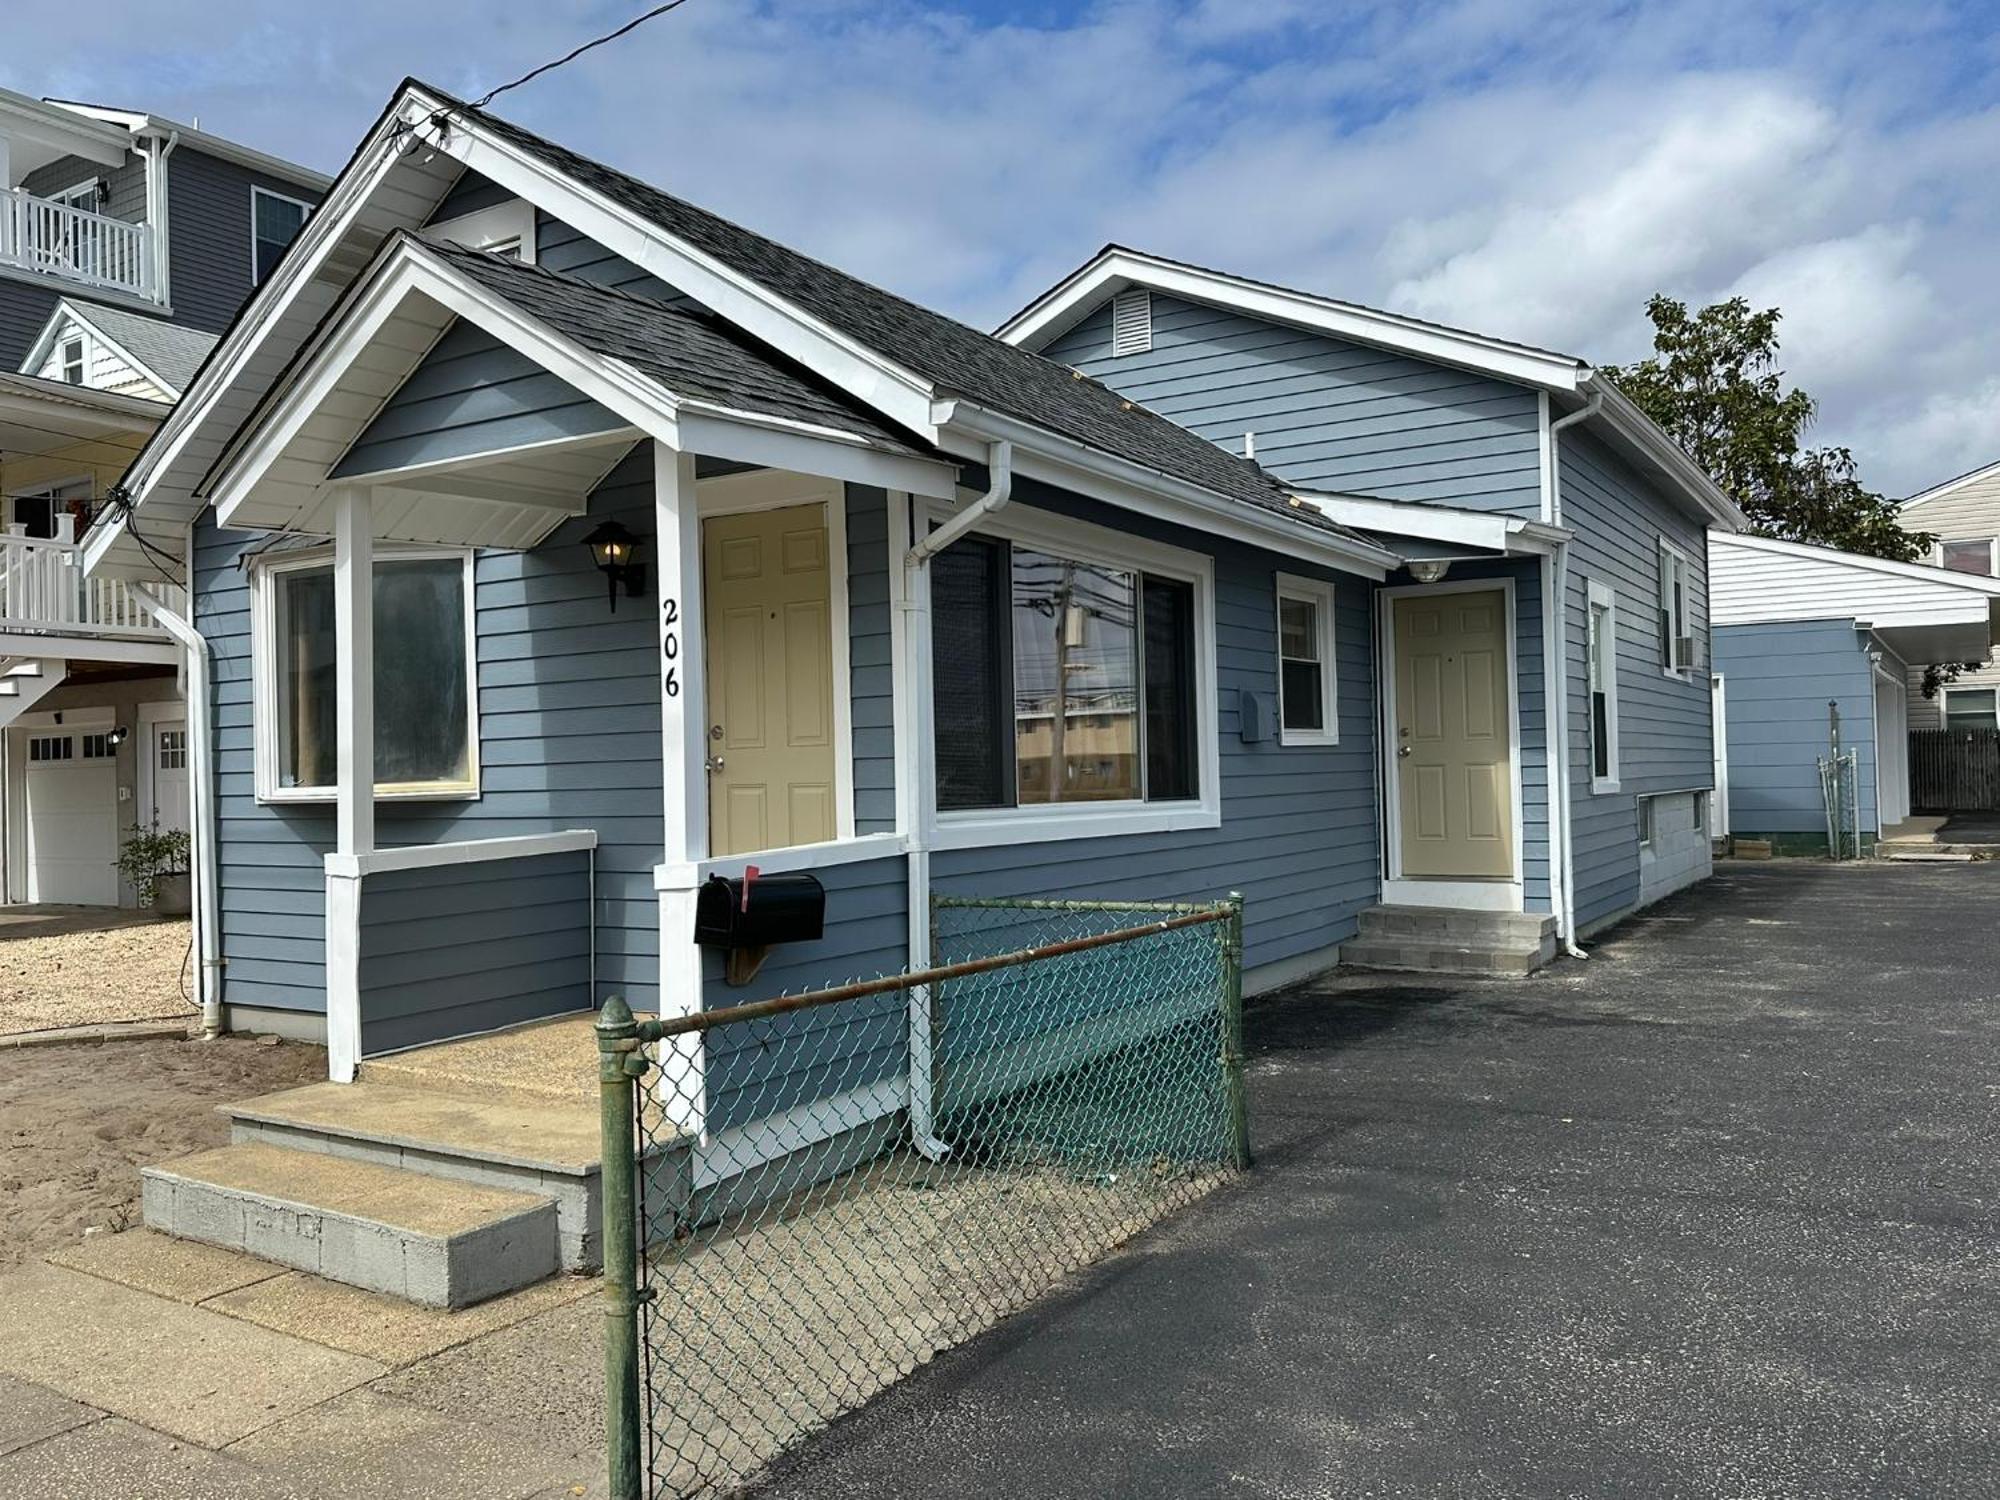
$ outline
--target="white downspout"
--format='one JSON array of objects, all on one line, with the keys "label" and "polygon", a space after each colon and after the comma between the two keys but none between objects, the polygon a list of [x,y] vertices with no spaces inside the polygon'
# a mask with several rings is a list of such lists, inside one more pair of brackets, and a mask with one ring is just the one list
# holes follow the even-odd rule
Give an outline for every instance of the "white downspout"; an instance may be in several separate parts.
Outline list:
[{"label": "white downspout", "polygon": [[[904,675],[910,731],[906,756],[899,768],[899,788],[907,838],[907,895],[908,949],[912,966],[925,969],[934,963],[930,922],[930,856],[935,817],[935,786],[929,758],[932,742],[930,653],[929,560],[1009,501],[1012,487],[1012,443],[997,440],[989,446],[988,490],[944,525],[913,540],[904,553],[901,598]],[[911,991],[909,1026],[909,1106],[913,1147],[928,1160],[941,1161],[952,1148],[933,1131],[930,995],[926,986]],[[905,516],[913,516],[913,503],[904,496]]]},{"label": "white downspout", "polygon": [[[223,961],[220,954],[218,908],[219,878],[210,715],[211,654],[208,642],[187,619],[169,607],[142,584],[133,590],[151,616],[187,651],[187,679],[188,737],[191,760],[191,822],[195,857],[196,967],[203,1039],[213,1039],[221,1034]],[[192,538],[188,553],[192,575]]]},{"label": "white downspout", "polygon": [[[1545,602],[1545,675],[1554,706],[1556,782],[1550,793],[1559,813],[1556,820],[1559,849],[1552,851],[1552,873],[1559,874],[1559,931],[1565,952],[1573,958],[1588,958],[1577,942],[1571,796],[1572,792],[1568,721],[1567,640],[1567,586],[1569,542],[1558,541],[1551,559],[1549,597]],[[1550,452],[1551,524],[1562,526],[1559,432],[1600,412],[1603,404],[1602,392],[1593,392],[1585,406],[1549,424]]]},{"label": "white downspout", "polygon": [[178,144],[181,135],[176,129],[162,138],[155,136],[145,154],[147,162],[147,213],[151,255],[153,260],[151,293],[154,300],[163,305],[171,304],[170,263],[168,248],[169,216],[168,159]]}]

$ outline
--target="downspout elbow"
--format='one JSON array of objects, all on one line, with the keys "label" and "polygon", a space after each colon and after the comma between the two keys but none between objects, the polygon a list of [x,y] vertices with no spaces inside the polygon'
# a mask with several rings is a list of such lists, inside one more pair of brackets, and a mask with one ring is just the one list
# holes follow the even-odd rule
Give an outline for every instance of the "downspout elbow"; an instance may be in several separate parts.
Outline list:
[{"label": "downspout elbow", "polygon": [[905,556],[905,567],[918,568],[984,520],[1004,507],[1010,499],[1013,481],[1013,444],[1003,440],[990,443],[988,467],[989,486],[987,491],[937,529],[915,540]]}]

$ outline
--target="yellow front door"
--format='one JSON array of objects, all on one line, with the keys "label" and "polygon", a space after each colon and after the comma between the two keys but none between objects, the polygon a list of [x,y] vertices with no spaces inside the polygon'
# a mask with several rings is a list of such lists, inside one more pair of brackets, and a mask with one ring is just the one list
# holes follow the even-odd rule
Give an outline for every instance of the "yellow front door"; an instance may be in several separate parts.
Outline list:
[{"label": "yellow front door", "polygon": [[1395,763],[1399,810],[1401,875],[1419,878],[1510,878],[1514,875],[1513,796],[1505,594],[1497,590],[1401,595],[1393,600],[1396,707]]},{"label": "yellow front door", "polygon": [[704,524],[704,578],[712,854],[723,855],[829,840],[836,836],[836,779],[827,524],[823,505],[814,504],[709,519]]}]

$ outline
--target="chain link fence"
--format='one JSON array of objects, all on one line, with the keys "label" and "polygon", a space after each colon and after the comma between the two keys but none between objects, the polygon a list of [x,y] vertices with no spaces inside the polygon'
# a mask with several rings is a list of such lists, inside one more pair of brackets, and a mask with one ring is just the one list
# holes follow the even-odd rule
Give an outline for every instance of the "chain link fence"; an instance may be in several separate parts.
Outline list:
[{"label": "chain link fence", "polygon": [[[640,1025],[612,1001],[599,1028],[605,1086],[605,1219],[613,1495],[687,1496],[726,1493],[824,1423],[1033,1301],[1134,1235],[1225,1181],[1249,1163],[1241,1074],[1241,905],[1236,901],[1207,906],[939,899],[933,901],[933,969]],[[636,1154],[636,1201],[618,1202],[620,1140]],[[637,1224],[636,1244],[617,1245],[619,1223]]]}]

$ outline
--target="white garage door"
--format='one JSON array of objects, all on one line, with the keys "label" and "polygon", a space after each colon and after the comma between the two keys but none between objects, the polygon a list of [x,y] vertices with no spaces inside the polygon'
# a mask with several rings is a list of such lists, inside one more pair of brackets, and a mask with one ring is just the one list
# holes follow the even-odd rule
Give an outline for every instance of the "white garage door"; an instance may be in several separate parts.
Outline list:
[{"label": "white garage door", "polygon": [[29,902],[114,905],[118,902],[115,752],[102,732],[36,733],[28,737],[26,774],[27,814],[25,822]]}]

